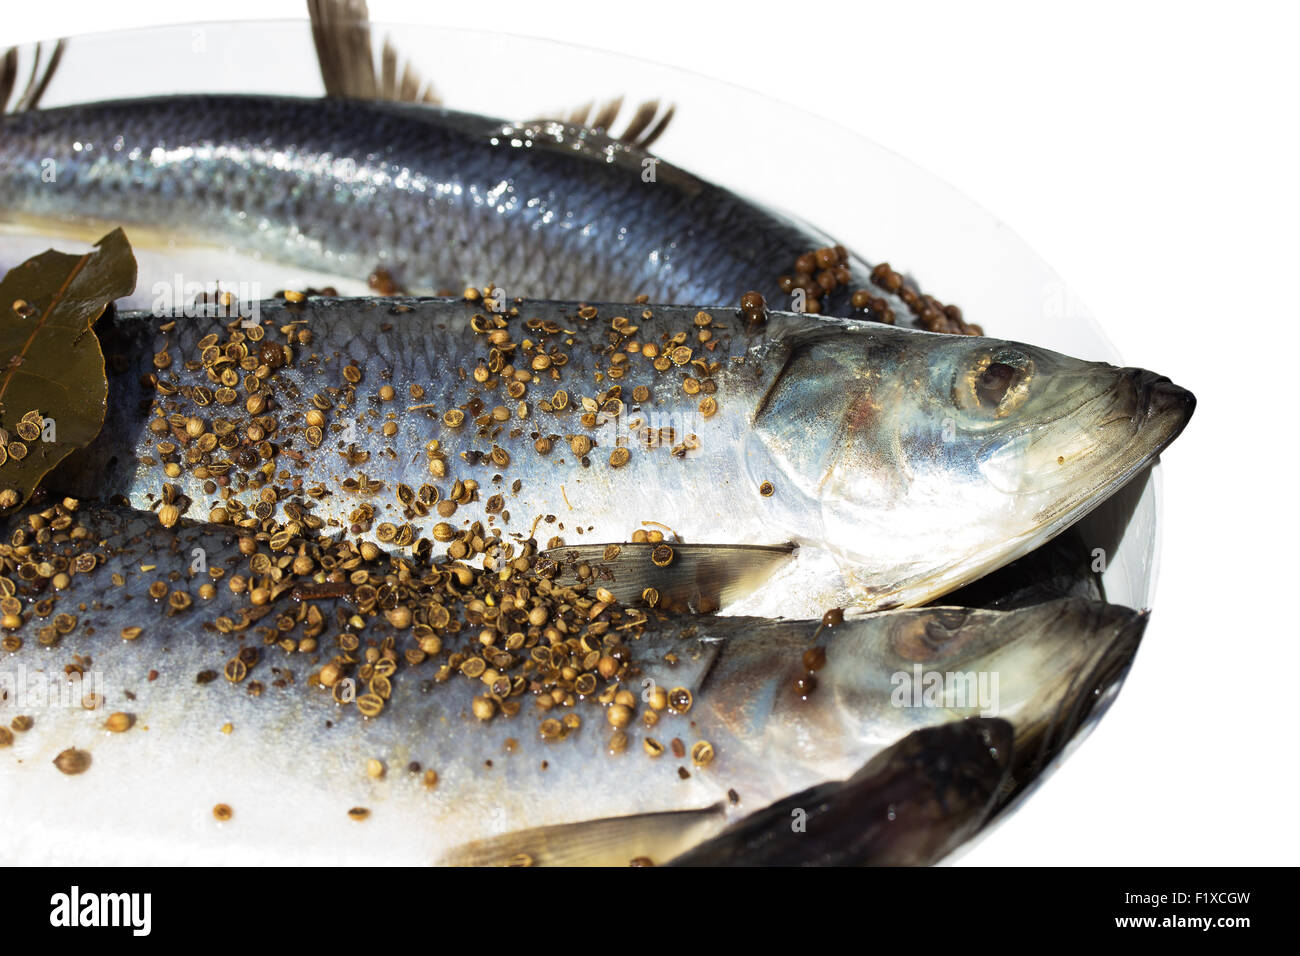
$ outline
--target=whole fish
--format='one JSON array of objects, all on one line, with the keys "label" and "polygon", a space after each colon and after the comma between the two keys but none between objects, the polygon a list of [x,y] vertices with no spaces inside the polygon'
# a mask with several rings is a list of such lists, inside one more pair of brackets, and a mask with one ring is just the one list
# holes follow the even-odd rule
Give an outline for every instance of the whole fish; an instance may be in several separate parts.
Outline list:
[{"label": "whole fish", "polygon": [[[645,295],[655,302],[736,305],[746,291],[761,291],[772,304],[790,302],[777,280],[794,272],[797,257],[829,245],[827,238],[596,130],[556,122],[514,123],[420,104],[234,95],[160,97],[17,112],[0,117],[0,220],[20,236],[35,233],[43,250],[50,236],[96,237],[124,225],[143,254],[136,306],[178,300],[173,274],[181,270],[185,281],[267,282],[264,292],[301,287],[302,276],[356,293],[376,269],[385,269],[405,290],[427,294],[498,282],[516,296],[624,301]],[[148,256],[150,249],[197,250],[183,266]],[[870,268],[845,252],[842,264],[865,286]],[[904,316],[898,300],[877,289]]]},{"label": "whole fish", "polygon": [[728,613],[815,618],[834,606],[864,611],[927,602],[1028,552],[1091,510],[1154,458],[1183,429],[1194,397],[1153,372],[1085,362],[1028,345],[978,337],[936,335],[863,322],[773,313],[765,324],[751,327],[729,311],[522,301],[496,311],[459,300],[311,300],[264,303],[252,339],[238,322],[215,318],[121,314],[100,324],[114,399],[99,440],[48,478],[52,488],[83,496],[123,496],[137,509],[160,509],[171,492],[180,515],[253,525],[277,515],[376,540],[384,547],[461,542],[475,560],[491,537],[536,536],[579,562],[601,565],[622,600],[635,599],[652,564],[635,548],[610,565],[609,548],[662,536],[691,574],[696,544],[740,545],[731,558],[754,569],[748,594],[725,594]]},{"label": "whole fish", "polygon": [[[0,803],[9,829],[1,852],[8,862],[336,863],[666,862],[758,809],[814,786],[849,778],[912,731],[978,715],[1005,719],[1018,737],[1053,723],[1100,689],[1090,678],[1133,656],[1146,616],[1118,607],[1071,598],[1008,612],[946,608],[890,611],[825,629],[813,621],[648,616],[633,630],[602,630],[610,611],[587,617],[589,631],[622,668],[572,701],[542,709],[538,694],[506,692],[487,717],[480,710],[486,680],[467,662],[481,653],[506,675],[527,675],[535,654],[483,646],[477,628],[446,628],[438,651],[412,659],[418,633],[378,614],[361,623],[351,599],[276,597],[256,616],[225,582],[250,562],[230,531],[198,526],[168,530],[130,509],[67,508],[50,507],[42,535],[26,513],[8,522],[2,560],[24,620],[6,639],[0,674],[5,731],[0,749]],[[376,653],[353,656],[362,690],[366,666],[393,663],[367,678],[383,705],[371,717],[326,674],[357,642]],[[948,823],[924,810],[930,850],[968,832],[972,814],[956,806]],[[306,645],[307,606],[323,609],[326,625],[314,646]],[[50,587],[41,565],[70,568],[70,580]],[[474,591],[453,607],[454,618],[472,622]],[[480,580],[500,605],[517,585],[497,590],[492,574]],[[215,593],[199,590],[224,570]],[[503,708],[510,699],[523,704],[512,717]],[[634,695],[606,697],[614,687]]]},{"label": "whole fish", "polygon": [[623,98],[569,112],[568,118],[513,122],[448,110],[390,41],[373,50],[366,4],[357,0],[309,0],[308,8],[326,99],[234,95],[171,96],[37,109],[63,57],[65,40],[43,61],[38,44],[27,87],[13,98],[20,69],[16,48],[0,61],[0,113],[12,98],[14,114],[0,117],[0,265],[12,265],[42,251],[51,236],[92,238],[129,224],[141,255],[141,288],[130,305],[158,309],[218,280],[252,298],[259,290],[323,286],[358,295],[372,289],[435,293],[496,283],[529,297],[629,300],[639,295],[668,303],[732,305],[748,291],[796,311],[856,316],[891,323],[910,311],[918,328],[979,335],[956,308],[922,293],[883,263],[873,272],[862,259],[819,231],[674,167],[647,151],[667,128],[676,108],[643,102],[620,135],[612,132]]}]

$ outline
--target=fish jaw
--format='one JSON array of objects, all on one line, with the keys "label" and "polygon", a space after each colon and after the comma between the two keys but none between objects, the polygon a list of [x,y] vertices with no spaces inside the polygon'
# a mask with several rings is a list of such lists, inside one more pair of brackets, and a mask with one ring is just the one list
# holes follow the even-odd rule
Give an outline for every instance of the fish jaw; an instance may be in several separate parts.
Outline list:
[{"label": "fish jaw", "polygon": [[855,613],[925,604],[1029,552],[1076,522],[1153,462],[1184,428],[1196,404],[1192,394],[1153,372],[1076,359],[1033,346],[979,337],[947,336],[841,322],[833,329],[793,334],[782,372],[760,405],[745,449],[751,480],[778,471],[800,494],[787,496],[792,541],[817,543],[834,553]]}]

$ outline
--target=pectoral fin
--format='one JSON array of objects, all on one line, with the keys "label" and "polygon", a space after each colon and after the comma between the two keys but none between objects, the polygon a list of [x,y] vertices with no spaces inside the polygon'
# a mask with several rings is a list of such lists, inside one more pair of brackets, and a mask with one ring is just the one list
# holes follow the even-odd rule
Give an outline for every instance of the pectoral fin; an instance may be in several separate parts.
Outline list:
[{"label": "pectoral fin", "polygon": [[721,803],[700,809],[648,813],[526,829],[464,844],[453,849],[438,862],[445,865],[471,866],[626,866],[638,861],[662,864],[719,831],[725,823],[723,807]]},{"label": "pectoral fin", "polygon": [[[750,594],[771,579],[777,568],[795,553],[794,545],[770,546],[715,544],[664,544],[630,543],[565,546],[544,553],[559,565],[558,582],[569,586],[588,582],[611,591],[619,602],[632,606],[652,606],[672,612],[711,613]],[[581,574],[584,567],[589,572],[586,578]]]}]

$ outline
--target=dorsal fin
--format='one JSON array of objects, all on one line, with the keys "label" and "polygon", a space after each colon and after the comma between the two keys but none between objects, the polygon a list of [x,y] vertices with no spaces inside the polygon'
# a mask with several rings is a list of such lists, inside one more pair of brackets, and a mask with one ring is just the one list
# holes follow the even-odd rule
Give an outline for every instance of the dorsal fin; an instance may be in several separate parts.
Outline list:
[{"label": "dorsal fin", "polygon": [[[424,81],[409,63],[399,63],[399,54],[389,38],[385,38],[377,72],[374,57],[368,10],[365,0],[307,0],[314,41],[327,96],[336,98],[371,99],[442,104],[431,83]],[[630,147],[646,151],[665,132],[675,113],[675,106],[669,104],[665,109],[657,99],[639,103],[623,131],[616,134],[613,127],[623,106],[623,97],[617,97],[602,103],[588,102],[560,117],[544,117],[532,122],[562,122],[597,130]]]},{"label": "dorsal fin", "polygon": [[396,49],[387,37],[384,42],[377,71],[373,51],[368,9],[365,0],[308,0],[308,8],[318,60],[327,96],[335,98],[370,99],[436,104],[441,102],[430,83],[424,82],[409,63],[401,63]]},{"label": "dorsal fin", "polygon": [[659,100],[648,100],[638,105],[622,132],[614,133],[613,128],[625,100],[620,96],[602,103],[590,101],[570,110],[560,117],[543,117],[531,122],[559,122],[585,127],[602,132],[625,145],[642,150],[648,150],[653,143],[661,137],[675,114],[675,105],[669,104],[665,110]]},{"label": "dorsal fin", "polygon": [[0,112],[7,111],[18,112],[37,109],[60,63],[66,42],[60,38],[42,66],[42,45],[38,43],[35,47],[31,72],[22,93],[14,104],[12,110],[8,110],[9,101],[16,87],[19,62],[18,48],[14,47],[8,49],[0,62]]}]

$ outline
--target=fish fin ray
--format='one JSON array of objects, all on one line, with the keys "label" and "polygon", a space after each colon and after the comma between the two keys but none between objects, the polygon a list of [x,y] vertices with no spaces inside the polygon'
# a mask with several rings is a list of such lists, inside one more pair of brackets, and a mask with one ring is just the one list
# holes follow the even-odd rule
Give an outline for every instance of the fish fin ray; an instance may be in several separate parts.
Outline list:
[{"label": "fish fin ray", "polygon": [[17,80],[18,60],[18,49],[14,47],[9,47],[0,63],[0,111],[5,111]]},{"label": "fish fin ray", "polygon": [[[22,112],[37,109],[60,64],[66,44],[65,39],[59,39],[42,66],[42,44],[36,44],[30,74],[22,92],[14,104],[12,112]],[[0,65],[0,112],[6,111],[17,84],[19,59],[18,47],[11,47],[5,53]]]},{"label": "fish fin ray", "polygon": [[380,52],[380,66],[376,71],[368,9],[365,0],[307,0],[314,44],[327,97],[437,104],[441,102],[432,84],[424,81],[410,63],[401,63],[397,50],[386,37]]},{"label": "fish fin ray", "polygon": [[611,128],[622,108],[623,102],[623,96],[618,96],[604,104],[587,125],[593,128],[607,130]]},{"label": "fish fin ray", "polygon": [[725,822],[724,805],[720,802],[700,809],[653,812],[524,829],[462,844],[451,849],[439,862],[446,865],[465,866],[608,866],[627,865],[641,857],[656,863],[666,862],[721,830]]},{"label": "fish fin ray", "polygon": [[671,544],[672,560],[665,566],[657,565],[651,555],[661,545],[647,543],[587,544],[557,547],[545,553],[560,566],[557,580],[572,584],[580,583],[575,569],[585,563],[596,572],[591,582],[610,591],[620,603],[630,606],[644,604],[643,593],[650,587],[658,592],[657,608],[677,612],[708,613],[747,596],[771,578],[777,567],[790,559],[796,550],[795,545]]},{"label": "fish fin ray", "polygon": [[628,147],[645,151],[664,134],[675,114],[676,105],[670,104],[664,109],[659,99],[648,100],[637,105],[631,118],[620,132],[615,132],[615,125],[624,105],[624,97],[619,96],[604,102],[589,101],[567,111],[559,111],[556,115],[537,118],[528,123],[560,122],[569,125],[580,126],[599,132]]}]

